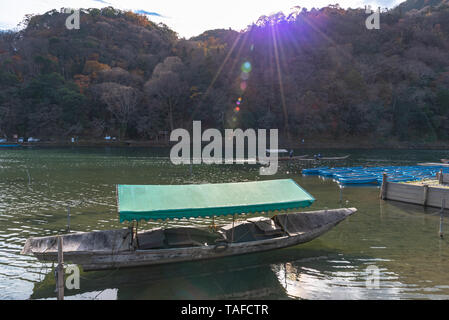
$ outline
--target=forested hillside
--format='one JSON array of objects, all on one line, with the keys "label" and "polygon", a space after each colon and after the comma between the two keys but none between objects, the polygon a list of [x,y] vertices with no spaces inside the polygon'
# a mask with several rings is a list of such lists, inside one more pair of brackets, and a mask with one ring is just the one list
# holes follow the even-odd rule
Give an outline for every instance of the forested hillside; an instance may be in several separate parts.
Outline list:
[{"label": "forested hillside", "polygon": [[243,31],[211,30],[191,39],[181,39],[168,27],[150,22],[143,16],[110,8],[82,10],[79,30],[68,30],[65,25],[66,14],[55,11],[25,18],[26,28],[19,32],[3,32],[0,37],[0,137],[15,135],[59,139],[75,135],[93,139],[109,134],[132,139],[153,139],[161,132],[180,127],[190,128],[192,120],[203,120],[203,127],[226,128],[278,128],[285,139],[359,139],[384,141],[391,139],[410,141],[449,141],[449,6],[444,1],[409,0],[396,8],[382,13],[380,19],[380,30],[368,30],[365,26],[366,13],[364,9],[343,10],[337,5],[310,11],[298,7],[294,12],[263,17]]}]

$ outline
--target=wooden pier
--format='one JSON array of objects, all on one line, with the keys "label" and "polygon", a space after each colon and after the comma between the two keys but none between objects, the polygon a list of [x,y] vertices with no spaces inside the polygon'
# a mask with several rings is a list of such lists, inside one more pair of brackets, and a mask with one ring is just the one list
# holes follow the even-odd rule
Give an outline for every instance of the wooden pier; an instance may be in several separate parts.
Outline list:
[{"label": "wooden pier", "polygon": [[427,183],[425,182],[420,184],[402,183],[395,183],[387,181],[386,175],[384,175],[380,193],[381,200],[391,200],[414,204],[425,206],[449,209],[449,185],[445,184],[449,182],[449,174],[440,174],[437,180],[432,180]]},{"label": "wooden pier", "polygon": [[423,166],[438,166],[444,168],[445,168],[449,167],[449,164],[441,163],[425,162],[427,163],[419,163],[416,165]]}]

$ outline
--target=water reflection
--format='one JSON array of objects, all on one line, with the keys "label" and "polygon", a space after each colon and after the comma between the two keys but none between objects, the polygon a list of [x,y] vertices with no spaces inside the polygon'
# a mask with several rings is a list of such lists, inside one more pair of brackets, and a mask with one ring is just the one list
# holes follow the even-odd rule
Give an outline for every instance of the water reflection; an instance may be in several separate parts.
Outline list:
[{"label": "water reflection", "polygon": [[[272,260],[266,255],[254,255],[254,257],[237,258],[233,257],[210,261],[179,263],[170,265],[91,272],[81,274],[80,290],[66,290],[66,295],[75,295],[82,299],[89,299],[93,292],[115,289],[117,293],[117,299],[247,299],[267,299],[287,297],[284,289],[279,283],[267,260]],[[53,276],[50,271],[42,281],[35,284],[31,298],[36,299],[54,298],[54,292],[55,284]],[[109,295],[102,298],[111,298]]]},{"label": "water reflection", "polygon": [[[81,299],[90,299],[93,293],[110,289],[117,293],[117,299],[270,299],[311,298],[318,299],[323,299],[323,293],[327,292],[326,286],[338,284],[334,281],[341,278],[336,270],[327,277],[329,263],[334,266],[339,264],[340,253],[326,250],[319,250],[301,249],[301,246],[294,247],[265,253],[260,253],[208,261],[180,263],[167,265],[82,273],[81,277],[80,290],[66,290],[66,295],[75,296]],[[53,273],[49,271],[42,281],[35,283],[31,299],[43,299],[54,298],[55,283]],[[298,282],[306,294],[295,293],[298,286],[291,284],[299,279],[303,282]],[[97,298],[111,299],[111,295],[101,295]],[[287,259],[293,262],[283,262]],[[311,288],[310,283],[315,283]]]},{"label": "water reflection", "polygon": [[[449,286],[423,287],[413,284],[400,283],[398,274],[381,265],[390,260],[366,257],[348,257],[338,252],[306,250],[295,247],[274,252],[238,257],[232,257],[210,261],[181,263],[170,265],[81,273],[80,290],[65,290],[68,299],[275,299],[319,299],[324,300],[359,299],[448,299],[449,295],[442,294]],[[42,281],[35,282],[31,299],[55,299],[55,284],[53,272],[48,272]],[[379,266],[379,288],[372,288],[366,285],[369,279],[368,266]],[[286,259],[296,259],[289,262],[282,262]]]}]

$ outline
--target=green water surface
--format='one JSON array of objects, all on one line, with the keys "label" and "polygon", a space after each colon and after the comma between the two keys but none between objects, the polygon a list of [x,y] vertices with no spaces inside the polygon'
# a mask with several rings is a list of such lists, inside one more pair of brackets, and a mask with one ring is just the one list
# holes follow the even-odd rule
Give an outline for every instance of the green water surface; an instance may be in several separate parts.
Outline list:
[{"label": "green water surface", "polygon": [[[67,225],[67,206],[71,206],[71,231],[90,231],[126,227],[118,222],[115,193],[115,184],[174,184],[252,181],[263,179],[292,178],[317,199],[310,209],[356,207],[358,212],[321,237],[307,244],[269,252],[207,261],[97,272],[81,272],[80,290],[66,290],[66,299],[326,299],[449,299],[449,249],[448,240],[438,238],[440,217],[438,209],[378,200],[379,187],[352,187],[341,189],[333,180],[325,180],[315,176],[301,176],[300,170],[315,164],[302,162],[281,163],[277,176],[260,176],[258,165],[214,165],[174,166],[168,158],[169,149],[142,148],[41,148],[0,149],[0,299],[55,299],[52,264],[41,264],[35,257],[19,255],[27,237],[51,235],[65,232]],[[376,165],[412,165],[422,161],[438,162],[440,158],[448,158],[448,151],[416,150],[296,150],[295,155],[320,153],[325,156],[351,155],[348,161],[325,163],[331,166]],[[206,218],[193,221],[172,221],[169,225],[207,225],[212,222]],[[369,281],[373,266],[379,269],[380,280],[378,284]],[[449,218],[446,214],[444,229],[449,239]],[[150,228],[161,224],[156,222],[146,222],[141,228]]]}]

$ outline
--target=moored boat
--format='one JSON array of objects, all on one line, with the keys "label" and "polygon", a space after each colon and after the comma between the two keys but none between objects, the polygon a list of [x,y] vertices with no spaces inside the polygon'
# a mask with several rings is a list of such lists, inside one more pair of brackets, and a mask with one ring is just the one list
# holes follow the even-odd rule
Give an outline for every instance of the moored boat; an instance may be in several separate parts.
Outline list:
[{"label": "moored boat", "polygon": [[[117,189],[120,220],[133,222],[132,226],[126,229],[76,233],[27,239],[21,254],[33,254],[41,261],[56,261],[58,252],[58,237],[62,237],[64,260],[82,266],[85,271],[150,265],[207,259],[272,250],[296,245],[310,241],[326,232],[355,212],[356,208],[346,208],[306,212],[284,213],[275,215],[271,218],[265,216],[249,218],[243,221],[235,221],[236,214],[287,210],[310,206],[316,200],[291,179],[254,182],[175,186],[125,186],[119,185]],[[145,231],[137,231],[136,221],[146,220],[192,218],[229,215],[233,215],[232,223],[212,228],[175,227],[166,229],[156,228]]]},{"label": "moored boat", "polygon": [[0,148],[14,148],[19,147],[22,145],[16,144],[0,144]]},{"label": "moored boat", "polygon": [[301,158],[302,161],[334,161],[345,160],[349,158],[351,156],[349,155],[344,155],[346,156],[338,157],[326,157],[308,158]]},{"label": "moored boat", "polygon": [[[293,150],[289,151],[285,149],[267,149],[266,152],[268,154],[278,154],[278,162],[279,161],[302,160],[310,155],[304,154],[306,155],[293,156]],[[287,154],[288,152],[289,156],[279,156],[279,155],[283,154]]]},{"label": "moored boat", "polygon": [[325,170],[330,168],[327,167],[319,167],[315,168],[303,169],[302,172],[303,175],[318,175],[320,172],[320,170]]},{"label": "moored boat", "polygon": [[299,160],[301,160],[309,156],[309,155],[305,154],[307,155],[294,156],[290,157],[291,156],[285,157],[279,157],[278,160],[281,161]]}]

